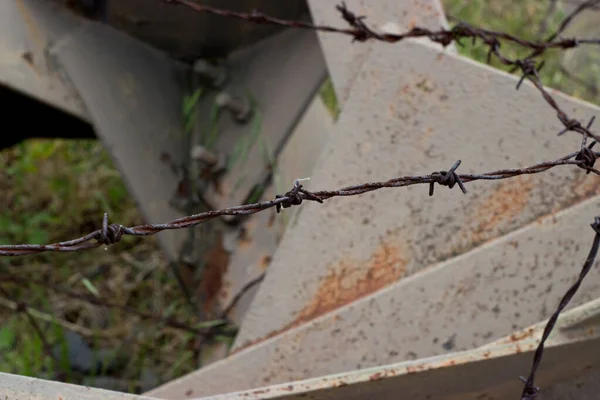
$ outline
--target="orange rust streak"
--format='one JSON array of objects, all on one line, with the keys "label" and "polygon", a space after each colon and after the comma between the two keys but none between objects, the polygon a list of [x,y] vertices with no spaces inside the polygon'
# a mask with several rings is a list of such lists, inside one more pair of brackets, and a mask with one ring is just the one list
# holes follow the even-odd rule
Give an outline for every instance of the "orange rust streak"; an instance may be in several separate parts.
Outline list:
[{"label": "orange rust streak", "polygon": [[311,302],[300,312],[294,321],[294,325],[299,325],[375,292],[396,281],[405,273],[407,261],[402,256],[398,248],[383,243],[365,264],[341,262],[338,267],[332,271],[323,280]]},{"label": "orange rust streak", "polygon": [[515,333],[514,333],[510,336],[510,340],[514,342],[520,341],[524,339],[533,335],[534,331],[533,327],[523,332]]},{"label": "orange rust streak", "polygon": [[576,178],[571,186],[571,191],[570,191],[573,195],[572,199],[571,199],[554,211],[558,211],[566,206],[572,206],[586,199],[596,195],[600,195],[600,181],[597,177],[592,174],[586,175],[584,171],[579,171],[579,176],[577,180]]},{"label": "orange rust streak", "polygon": [[516,178],[499,183],[488,196],[485,197],[482,201],[475,209],[475,213],[468,219],[475,220],[475,227],[472,231],[471,242],[478,242],[487,240],[493,235],[495,230],[512,221],[521,214],[526,207],[534,187],[529,178],[521,176]]},{"label": "orange rust streak", "polygon": [[[263,337],[245,343],[230,354],[235,353],[296,327],[343,306],[367,296],[395,282],[404,275],[408,260],[399,247],[383,242],[368,259],[362,262],[339,262],[337,267],[329,268],[330,272],[322,281],[313,298],[298,314],[294,320],[280,329],[274,331]],[[396,237],[395,243],[400,242]]]},{"label": "orange rust streak", "polygon": [[219,292],[223,285],[223,279],[229,263],[229,254],[224,248],[222,235],[220,235],[217,243],[207,255],[205,267],[201,283],[199,289],[206,299],[204,306],[205,311],[209,311],[213,306]]},{"label": "orange rust streak", "polygon": [[266,270],[270,264],[272,257],[268,255],[264,255],[266,256],[261,257],[260,264],[261,271],[266,271]]}]

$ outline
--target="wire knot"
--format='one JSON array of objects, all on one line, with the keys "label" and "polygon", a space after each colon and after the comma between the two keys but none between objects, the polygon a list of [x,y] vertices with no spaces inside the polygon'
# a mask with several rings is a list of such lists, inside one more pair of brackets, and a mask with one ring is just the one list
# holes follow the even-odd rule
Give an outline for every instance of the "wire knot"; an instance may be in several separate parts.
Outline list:
[{"label": "wire knot", "polygon": [[531,378],[526,380],[526,379],[520,376],[519,379],[525,383],[525,385],[522,392],[521,399],[522,400],[532,400],[536,398],[538,396],[540,389],[538,386],[534,386],[533,381]]},{"label": "wire knot", "polygon": [[535,61],[535,60],[529,58],[524,60],[516,60],[515,65],[516,67],[521,69],[523,73],[522,77],[521,77],[516,86],[516,88],[518,91],[526,77],[535,77],[539,82],[540,78],[538,72],[544,67],[545,63],[543,60],[537,67]]},{"label": "wire knot", "polygon": [[288,208],[294,205],[300,205],[303,200],[309,200],[318,202],[323,204],[323,200],[310,192],[304,189],[300,183],[300,179],[296,179],[294,182],[294,187],[283,195],[276,195],[276,199],[286,199],[276,204],[276,210],[279,214],[282,208]]},{"label": "wire knot", "polygon": [[459,175],[455,171],[461,165],[461,160],[458,160],[452,167],[449,171],[441,171],[435,172],[431,174],[432,181],[430,183],[429,196],[432,196],[434,192],[434,183],[437,183],[442,186],[446,186],[452,189],[457,183],[464,194],[468,193]]},{"label": "wire knot", "polygon": [[378,34],[368,27],[364,22],[365,16],[358,16],[348,9],[344,1],[341,5],[337,5],[336,8],[340,13],[342,18],[354,29],[353,34],[353,41],[364,42],[370,39],[374,38],[383,40],[385,38],[383,36]]},{"label": "wire knot", "polygon": [[584,143],[579,153],[576,155],[575,160],[582,161],[578,166],[583,169],[587,170],[586,175],[593,171],[595,163],[597,159],[596,155],[592,149],[597,142],[595,141],[590,144],[587,148]]},{"label": "wire knot", "polygon": [[462,22],[458,24],[451,30],[449,35],[445,34],[439,36],[435,38],[435,41],[441,44],[445,47],[454,41],[459,47],[464,47],[464,45],[460,39],[467,37],[472,37],[472,44],[474,45],[477,38],[477,32],[475,32],[473,28],[466,24]]},{"label": "wire knot", "polygon": [[123,235],[122,226],[118,224],[108,224],[108,215],[109,214],[105,213],[103,218],[102,229],[98,235],[97,240],[101,243],[108,245],[114,244],[120,241]]}]

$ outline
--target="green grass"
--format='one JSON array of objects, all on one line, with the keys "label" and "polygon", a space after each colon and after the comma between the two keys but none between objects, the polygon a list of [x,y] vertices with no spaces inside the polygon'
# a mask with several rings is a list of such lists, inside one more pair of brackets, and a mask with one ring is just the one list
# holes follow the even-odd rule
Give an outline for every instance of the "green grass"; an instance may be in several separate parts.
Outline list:
[{"label": "green grass", "polygon": [[336,94],[335,93],[332,82],[329,77],[323,85],[322,85],[319,93],[322,100],[324,104],[334,119],[339,118],[340,110]]},{"label": "green grass", "polygon": [[[458,20],[480,27],[498,31],[503,31],[524,39],[535,41],[543,40],[556,30],[566,15],[565,11],[558,7],[555,11],[547,20],[545,33],[539,31],[543,21],[546,17],[549,4],[549,0],[506,0],[498,1],[476,0],[442,0],[446,13]],[[586,51],[598,54],[597,50],[589,48],[566,51],[556,50],[548,51],[538,59],[546,62],[540,73],[543,84],[588,101],[598,103],[599,99],[597,93],[593,93],[571,76],[580,76],[597,86],[599,66],[591,64],[579,64],[576,69],[565,72],[565,58],[574,52]],[[479,39],[474,47],[469,40],[464,40],[464,47],[456,46],[460,54],[486,64],[488,48]],[[501,52],[511,59],[525,58],[531,51],[512,43],[502,42]],[[491,66],[507,71],[510,70],[492,56]],[[569,33],[578,32],[576,22],[573,29],[569,30],[562,36],[569,37]],[[456,25],[456,21],[450,20],[451,27]],[[585,20],[587,14],[583,13],[581,20]]]},{"label": "green grass", "polygon": [[[83,294],[121,303],[149,313],[163,314],[168,307],[173,316],[182,321],[198,321],[190,310],[168,268],[168,264],[159,250],[155,237],[139,239],[126,237],[121,243],[106,250],[102,248],[74,253],[52,253],[13,258],[0,258],[0,274],[7,273],[33,281],[25,287],[3,282],[2,287],[9,291],[11,299],[0,298],[0,371],[30,376],[52,378],[54,365],[44,354],[40,340],[23,314],[16,314],[8,308],[11,301],[25,301],[52,344],[60,344],[64,328],[75,329],[96,349],[112,349],[126,352],[128,361],[121,378],[132,383],[132,389],[139,390],[136,384],[143,366],[151,367],[161,378],[183,354],[189,354],[185,361],[180,363],[181,373],[195,370],[193,342],[188,333],[158,325],[151,321],[143,321],[122,311],[93,306],[79,300],[75,300],[33,282],[66,287]],[[129,226],[144,222],[126,189],[120,174],[112,164],[101,143],[94,141],[30,140],[0,153],[0,243],[6,244],[29,243],[45,243],[75,238],[100,227],[103,212],[109,212],[110,221]],[[81,383],[82,375],[70,374],[68,382]]]}]

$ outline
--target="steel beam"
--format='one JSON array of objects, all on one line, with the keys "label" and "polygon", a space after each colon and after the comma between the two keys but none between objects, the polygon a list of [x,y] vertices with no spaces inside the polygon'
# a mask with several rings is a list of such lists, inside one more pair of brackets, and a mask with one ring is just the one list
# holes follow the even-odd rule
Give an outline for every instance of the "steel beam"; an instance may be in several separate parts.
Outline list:
[{"label": "steel beam", "polygon": [[72,32],[80,26],[80,19],[66,13],[62,13],[55,7],[48,3],[31,0],[0,1],[0,72],[0,84],[13,90],[27,95],[39,101],[89,122],[90,118],[84,103],[62,70],[55,65],[47,53],[48,47],[67,32]]},{"label": "steel beam", "polygon": [[[488,400],[519,399],[523,384],[518,378],[519,374],[526,376],[531,366],[533,354],[545,325],[545,321],[515,333],[496,344],[468,351],[345,373],[257,388],[253,390],[201,398],[205,400],[270,399],[291,400],[295,399],[330,400],[410,399],[471,400],[484,399]],[[543,359],[537,374],[536,385],[541,387],[541,399],[574,399],[591,400],[597,398],[598,380],[600,373],[600,361],[597,356],[600,346],[598,325],[589,325],[579,331],[565,334],[569,326],[559,321],[547,344]],[[575,316],[589,306],[585,304],[578,309],[574,309],[570,316]]]},{"label": "steel beam", "polygon": [[[267,276],[248,313],[236,342],[236,349],[267,338],[289,327],[309,321],[361,298],[375,293],[400,280],[405,280],[434,264],[455,257],[535,221],[600,193],[599,180],[576,167],[561,167],[540,174],[501,181],[469,183],[467,194],[441,187],[429,198],[426,185],[384,190],[350,198],[333,199],[323,204],[304,204],[297,222],[287,230]],[[556,133],[563,128],[554,111],[531,84],[524,84],[518,92],[514,89],[519,78],[453,54],[449,54],[413,41],[407,41],[398,45],[376,44],[353,89],[312,179],[306,186],[310,190],[326,190],[398,176],[426,174],[449,169],[456,160],[462,160],[461,173],[477,173],[524,166],[556,159],[581,148],[581,137],[573,132],[557,138]],[[585,122],[600,111],[597,107],[549,89],[560,105],[573,117]],[[541,315],[522,311],[517,318],[511,307],[502,307],[507,300],[499,301],[499,318],[517,326],[534,322]],[[526,246],[540,257],[547,257],[543,239]],[[479,299],[493,309],[491,300]],[[438,346],[449,338],[441,335]],[[521,246],[515,254],[526,251]],[[550,277],[544,285],[555,282]],[[577,226],[585,230],[588,223]]]}]

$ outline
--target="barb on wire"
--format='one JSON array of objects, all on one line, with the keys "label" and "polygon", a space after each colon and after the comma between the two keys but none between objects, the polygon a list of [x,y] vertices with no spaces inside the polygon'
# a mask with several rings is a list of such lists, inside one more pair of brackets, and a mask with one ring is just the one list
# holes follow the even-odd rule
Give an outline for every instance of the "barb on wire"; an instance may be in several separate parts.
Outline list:
[{"label": "barb on wire", "polygon": [[[430,176],[437,178],[437,183],[443,186],[446,186],[451,189],[457,184],[458,184],[462,192],[465,194],[467,193],[466,189],[459,175],[455,171],[461,165],[461,160],[458,160],[451,168],[449,171],[443,171],[435,172]],[[434,192],[434,181],[430,182],[429,196],[432,196]]]},{"label": "barb on wire", "polygon": [[539,344],[534,354],[534,358],[528,379],[520,378],[524,382],[524,386],[520,400],[531,400],[538,396],[539,391],[539,387],[535,386],[535,375],[543,357],[544,345],[555,325],[561,312],[565,308],[576,293],[585,277],[591,269],[596,259],[600,245],[600,216],[595,218],[594,222],[590,225],[595,232],[595,236],[588,256],[585,262],[578,278],[574,284],[566,291],[557,308],[548,321],[545,327]]},{"label": "barb on wire", "polygon": [[367,183],[345,187],[338,190],[310,192],[303,188],[298,179],[294,181],[294,187],[284,195],[277,195],[275,199],[268,201],[243,205],[186,216],[163,224],[149,224],[127,227],[117,224],[108,224],[108,215],[104,214],[102,228],[77,239],[46,245],[32,244],[10,245],[0,245],[0,256],[20,256],[45,252],[70,252],[93,248],[118,243],[124,235],[137,236],[148,236],[167,230],[189,228],[224,215],[250,215],[271,208],[281,209],[301,204],[305,200],[321,203],[334,197],[341,197],[358,195],[384,188],[395,188],[420,184],[429,184],[432,196],[432,185],[436,183],[451,188],[456,184],[466,193],[465,183],[482,180],[498,180],[507,179],[522,175],[535,174],[560,166],[573,165],[600,176],[600,171],[594,168],[594,163],[600,154],[592,151],[595,141],[586,148],[584,139],[581,150],[573,153],[554,161],[544,162],[524,168],[498,170],[481,174],[459,174],[455,172],[461,161],[455,163],[449,171],[440,171],[427,175],[398,177],[386,181]]}]

